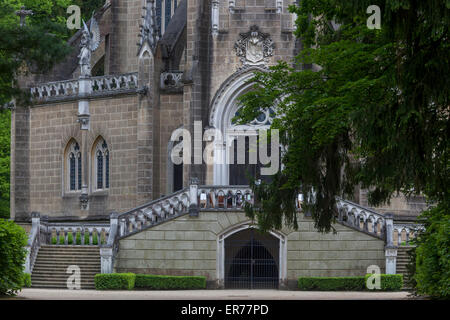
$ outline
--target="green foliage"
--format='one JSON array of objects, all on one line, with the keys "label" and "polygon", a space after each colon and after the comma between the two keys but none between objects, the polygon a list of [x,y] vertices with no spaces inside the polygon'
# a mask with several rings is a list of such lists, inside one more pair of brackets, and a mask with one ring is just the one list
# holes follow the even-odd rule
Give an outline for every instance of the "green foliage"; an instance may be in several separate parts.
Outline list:
[{"label": "green foliage", "polygon": [[132,273],[117,273],[115,274],[96,274],[94,278],[95,288],[98,290],[132,290],[135,285],[136,275]]},{"label": "green foliage", "polygon": [[206,289],[206,278],[201,276],[172,276],[158,275],[136,274],[136,280],[135,287],[140,288],[156,290],[192,289]]},{"label": "green foliage", "polygon": [[60,234],[59,240],[59,244],[61,245],[64,245],[65,243],[65,235],[62,231]]},{"label": "green foliage", "polygon": [[81,232],[77,231],[76,234],[76,245],[81,245]]},{"label": "green foliage", "polygon": [[428,295],[434,298],[445,299],[450,299],[450,208],[449,201],[440,204],[423,213],[422,218],[426,230],[420,234],[417,239],[417,247],[415,251],[416,257],[416,268],[414,278],[416,284],[415,291],[420,294]]},{"label": "green foliage", "polygon": [[93,234],[92,243],[94,245],[98,245],[98,234],[96,233]]},{"label": "green foliage", "polygon": [[[375,206],[387,201],[398,191],[407,194],[423,192],[431,201],[439,202],[449,197],[449,133],[448,109],[450,93],[447,76],[450,72],[449,45],[448,38],[450,10],[447,2],[434,0],[426,1],[405,0],[395,5],[389,1],[329,0],[302,0],[299,5],[292,5],[290,10],[298,15],[296,33],[305,47],[292,63],[282,62],[270,68],[270,72],[257,72],[254,78],[255,88],[240,98],[243,105],[237,120],[242,124],[251,121],[263,110],[276,105],[278,119],[273,120],[272,129],[280,129],[280,141],[287,149],[281,160],[285,167],[269,182],[251,186],[255,192],[255,206],[246,205],[246,215],[256,219],[263,231],[278,227],[284,219],[290,227],[297,228],[295,202],[298,192],[306,197],[302,208],[310,212],[319,231],[329,232],[337,215],[336,196],[352,199],[355,187],[360,186],[369,190],[369,204]],[[369,30],[366,25],[366,7],[371,4],[379,5],[383,14],[381,30]],[[330,23],[333,19],[341,25],[336,31]],[[312,70],[311,65],[321,66]]]},{"label": "green foliage", "polygon": [[[368,290],[366,284],[367,280],[372,274],[368,274],[364,276],[338,277],[300,277],[298,280],[298,287],[300,290],[319,291],[359,291]],[[381,274],[380,273],[381,291],[399,291],[403,286],[403,276],[398,274],[393,275]]]},{"label": "green foliage", "polygon": [[73,243],[73,236],[72,232],[69,232],[68,234],[68,238],[67,242],[68,240],[68,245],[72,245]]},{"label": "green foliage", "polygon": [[89,241],[90,235],[89,237],[89,232],[86,230],[84,234],[84,245],[89,245]]},{"label": "green foliage", "polygon": [[300,290],[321,291],[335,291],[339,290],[348,291],[361,291],[365,289],[365,276],[354,276],[352,277],[299,277],[298,282],[298,287]]},{"label": "green foliage", "polygon": [[19,226],[12,221],[9,221],[4,219],[0,219],[0,295],[14,295],[20,290],[24,283],[24,272],[23,267],[26,257],[26,252],[25,247],[27,243],[27,236],[25,231]]},{"label": "green foliage", "polygon": [[10,206],[9,202],[10,198],[10,148],[11,112],[8,110],[0,110],[0,218],[10,219]]},{"label": "green foliage", "polygon": [[418,247],[412,246],[408,251],[408,262],[406,267],[407,269],[407,274],[405,284],[406,287],[410,288],[413,294],[417,294],[416,290],[417,284],[417,283],[414,277],[416,272],[416,248]]},{"label": "green foliage", "polygon": [[23,287],[30,288],[32,284],[31,281],[31,274],[27,273],[23,273]]},{"label": "green foliage", "polygon": [[[380,276],[381,288],[378,290],[385,291],[398,291],[402,289],[403,287],[403,275],[401,274],[381,274]],[[372,275],[368,273],[365,277],[365,283],[367,283],[368,278]],[[378,289],[373,289],[376,290]]]}]

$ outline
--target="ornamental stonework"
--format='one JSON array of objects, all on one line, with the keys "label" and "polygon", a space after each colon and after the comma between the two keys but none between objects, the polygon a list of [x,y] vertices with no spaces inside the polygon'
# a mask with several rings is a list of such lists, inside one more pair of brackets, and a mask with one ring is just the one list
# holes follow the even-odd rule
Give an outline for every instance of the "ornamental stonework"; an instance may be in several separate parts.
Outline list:
[{"label": "ornamental stonework", "polygon": [[275,45],[269,34],[260,32],[258,25],[254,25],[250,27],[250,31],[245,33],[240,33],[240,39],[237,40],[234,47],[236,51],[236,54],[244,65],[256,65],[267,64],[269,60],[269,57],[273,56]]}]

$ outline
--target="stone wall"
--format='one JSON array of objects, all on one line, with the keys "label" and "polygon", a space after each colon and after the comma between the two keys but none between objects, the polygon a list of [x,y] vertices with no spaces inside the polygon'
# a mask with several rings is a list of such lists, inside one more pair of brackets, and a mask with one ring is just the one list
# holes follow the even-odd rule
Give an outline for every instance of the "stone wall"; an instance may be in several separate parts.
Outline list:
[{"label": "stone wall", "polygon": [[[116,272],[130,272],[156,274],[187,275],[202,275],[207,277],[208,283],[212,287],[217,285],[218,249],[218,237],[226,231],[239,226],[248,221],[243,212],[207,212],[201,211],[199,217],[194,218],[187,215],[182,216],[121,240],[119,253],[115,265]],[[283,229],[280,233],[284,235],[286,243],[287,286],[295,287],[298,276],[339,276],[364,275],[369,265],[378,265],[384,272],[384,241],[341,225],[335,225],[338,234],[322,234],[315,231],[313,222],[310,218],[300,217],[298,231]]]},{"label": "stone wall", "polygon": [[[110,190],[96,192],[92,187],[93,181],[92,172],[89,170],[90,186],[90,203],[88,211],[80,210],[79,198],[80,192],[66,192],[64,177],[64,151],[69,141],[73,138],[82,146],[80,126],[77,122],[78,105],[76,101],[53,103],[33,106],[30,110],[30,133],[29,137],[30,175],[29,181],[30,191],[30,205],[27,212],[37,211],[41,214],[68,219],[76,219],[90,217],[99,217],[107,215],[112,211],[125,211],[136,206],[141,202],[149,200],[151,193],[151,180],[140,182],[143,193],[142,199],[138,199],[138,164],[141,168],[140,171],[145,171],[146,162],[139,162],[138,157],[142,159],[149,158],[151,154],[151,132],[144,123],[142,127],[138,126],[138,118],[146,114],[139,107],[140,102],[137,94],[90,100],[91,128],[88,134],[88,149],[91,153],[96,139],[100,136],[106,140],[110,153]],[[93,159],[90,154],[89,159],[91,171]],[[138,127],[144,132],[138,138]],[[139,147],[148,143],[148,147]]]}]

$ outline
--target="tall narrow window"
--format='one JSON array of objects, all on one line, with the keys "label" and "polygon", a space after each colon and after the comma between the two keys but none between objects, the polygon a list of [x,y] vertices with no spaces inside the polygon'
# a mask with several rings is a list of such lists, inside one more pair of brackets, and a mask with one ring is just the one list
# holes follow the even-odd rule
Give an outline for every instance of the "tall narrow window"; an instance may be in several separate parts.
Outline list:
[{"label": "tall narrow window", "polygon": [[103,189],[103,155],[101,151],[98,151],[97,154],[97,189]]},{"label": "tall narrow window", "polygon": [[76,184],[75,167],[76,165],[75,161],[75,157],[73,153],[70,153],[70,157],[69,155],[70,161],[70,190],[73,191],[75,190]]},{"label": "tall narrow window", "polygon": [[99,137],[94,145],[93,152],[92,156],[94,165],[93,168],[93,181],[95,181],[94,186],[96,190],[101,190],[110,188],[110,155],[106,141],[101,137]]},{"label": "tall narrow window", "polygon": [[78,143],[73,139],[69,143],[64,154],[65,162],[64,168],[65,172],[65,176],[64,180],[66,180],[65,185],[66,185],[65,189],[69,191],[74,191],[81,190],[82,182],[82,165],[80,147]]},{"label": "tall narrow window", "polygon": [[105,188],[109,188],[109,153],[107,150],[105,153]]},{"label": "tall narrow window", "polygon": [[164,19],[165,17],[164,26],[164,30],[166,29],[169,22],[171,18],[172,14],[172,7],[171,9],[172,1],[170,0],[165,0],[165,12]]}]

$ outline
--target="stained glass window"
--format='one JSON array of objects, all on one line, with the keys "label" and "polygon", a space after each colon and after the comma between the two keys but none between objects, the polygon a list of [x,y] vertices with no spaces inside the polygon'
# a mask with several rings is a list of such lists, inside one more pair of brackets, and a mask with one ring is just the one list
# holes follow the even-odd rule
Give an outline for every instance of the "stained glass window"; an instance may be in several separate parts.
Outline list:
[{"label": "stained glass window", "polygon": [[75,157],[73,153],[70,153],[69,157],[69,161],[70,183],[70,191],[75,190],[76,186],[76,180],[75,182],[76,177],[75,172],[76,172],[75,163]]}]

